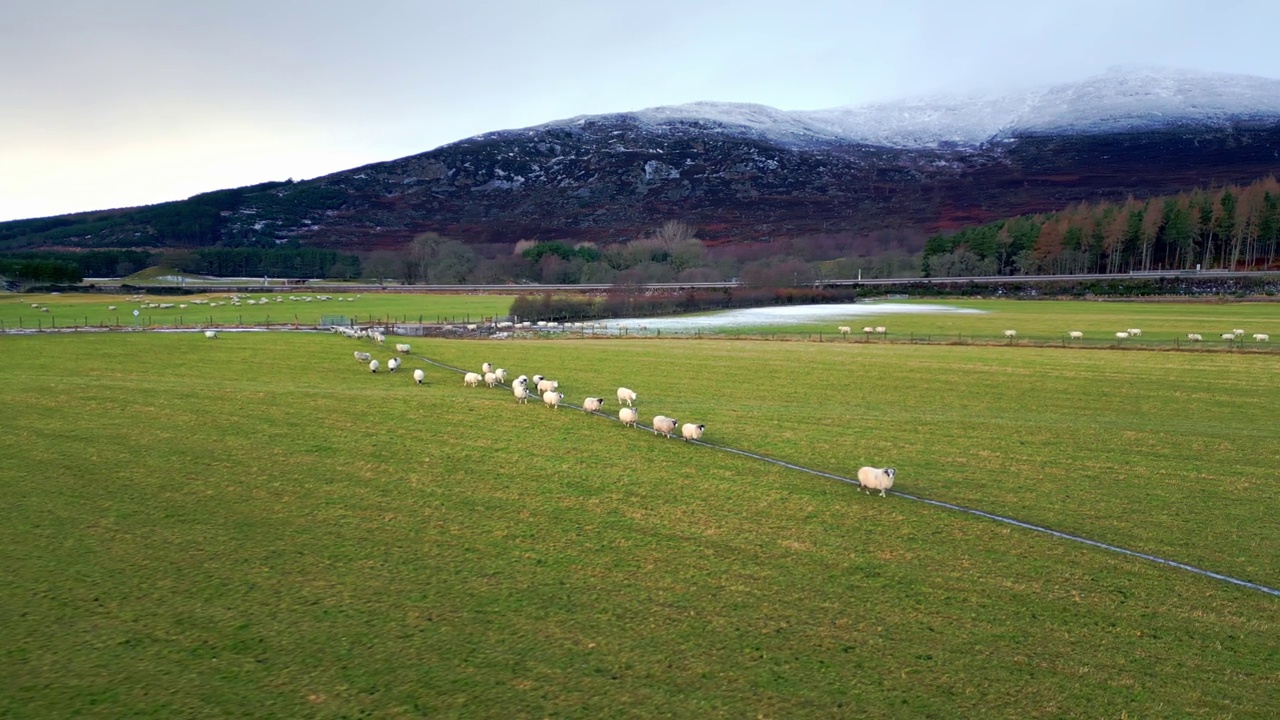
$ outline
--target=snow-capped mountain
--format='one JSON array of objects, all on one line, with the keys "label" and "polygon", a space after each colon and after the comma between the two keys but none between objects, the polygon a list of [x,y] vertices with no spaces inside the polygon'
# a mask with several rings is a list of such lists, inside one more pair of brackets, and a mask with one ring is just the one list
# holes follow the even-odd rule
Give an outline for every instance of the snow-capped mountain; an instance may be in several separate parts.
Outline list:
[{"label": "snow-capped mountain", "polygon": [[[1160,69],[1120,69],[1080,82],[1002,93],[923,99],[812,111],[784,111],[760,105],[706,102],[552,121],[535,127],[486,133],[416,155],[302,182],[241,190],[200,211],[216,219],[216,232],[228,243],[295,241],[349,249],[393,245],[428,230],[475,242],[513,242],[524,238],[612,240],[633,237],[673,218],[695,225],[702,237],[717,243],[823,233],[864,233],[880,229],[937,230],[1029,212],[1053,211],[1074,202],[1150,196],[1227,183],[1246,183],[1280,171],[1280,80]],[[161,231],[142,222],[115,222],[107,234],[86,230],[85,246],[165,241]]]}]

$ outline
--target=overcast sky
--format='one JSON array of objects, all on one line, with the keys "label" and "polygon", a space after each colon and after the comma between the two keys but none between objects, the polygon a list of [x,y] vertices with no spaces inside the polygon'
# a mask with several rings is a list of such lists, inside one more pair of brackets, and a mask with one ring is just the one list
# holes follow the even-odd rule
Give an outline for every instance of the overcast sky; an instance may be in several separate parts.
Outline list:
[{"label": "overcast sky", "polygon": [[944,92],[959,93],[1082,79],[1118,64],[1143,64],[1280,77],[1274,4],[1269,0],[1109,0],[1019,1],[693,0],[573,0],[461,2],[457,0],[202,0],[9,0],[0,16],[0,220],[160,202],[215,189],[288,178],[301,179],[423,151],[486,131],[526,126],[566,117],[704,100],[756,102],[788,110],[817,109]]}]

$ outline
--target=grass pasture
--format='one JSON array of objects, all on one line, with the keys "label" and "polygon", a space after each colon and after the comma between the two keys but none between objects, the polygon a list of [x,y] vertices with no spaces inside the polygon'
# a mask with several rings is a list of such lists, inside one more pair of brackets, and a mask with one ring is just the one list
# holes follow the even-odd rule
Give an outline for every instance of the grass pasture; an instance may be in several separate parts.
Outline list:
[{"label": "grass pasture", "polygon": [[[219,326],[283,324],[317,325],[324,316],[345,316],[359,322],[437,322],[479,322],[483,317],[506,316],[513,296],[493,295],[385,293],[348,293],[325,290],[320,292],[301,289],[295,292],[272,292],[242,296],[245,300],[266,297],[272,301],[261,305],[243,302],[238,306],[221,304],[217,307],[193,304],[197,298],[225,304],[230,293],[214,292],[183,296],[146,295],[141,303],[130,300],[128,295],[82,294],[0,294],[0,329],[96,326],[127,327],[135,325],[134,308],[140,312],[136,322],[143,326]],[[330,294],[335,300],[290,301],[290,297],[312,297]],[[148,308],[145,303],[173,303],[174,308]],[[50,308],[46,314],[32,304]],[[339,302],[338,297],[354,299]]]},{"label": "grass pasture", "polygon": [[[350,355],[370,345],[324,334],[227,334],[218,339],[160,333],[0,337],[1,490],[0,561],[8,581],[0,584],[0,716],[513,717],[554,716],[798,717],[1271,717],[1280,705],[1280,599],[1199,576],[893,497],[870,497],[849,486],[639,431],[571,410],[515,405],[507,390],[465,389],[457,375],[411,359],[397,375],[367,373]],[[1004,347],[739,342],[730,340],[454,341],[414,338],[414,353],[472,369],[483,362],[560,379],[568,401],[603,394],[623,383],[639,391],[643,419],[659,413],[708,424],[707,440],[850,476],[862,464],[895,464],[900,490],[995,512],[1280,587],[1280,548],[1276,360],[1267,355],[1079,352]],[[412,368],[426,367],[427,387],[412,385]]]}]

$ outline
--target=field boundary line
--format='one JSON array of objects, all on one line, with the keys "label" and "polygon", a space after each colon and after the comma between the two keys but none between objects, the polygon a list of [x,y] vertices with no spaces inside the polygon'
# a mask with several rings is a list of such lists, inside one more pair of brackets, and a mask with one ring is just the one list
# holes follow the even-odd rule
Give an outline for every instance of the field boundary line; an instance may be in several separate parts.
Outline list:
[{"label": "field boundary line", "polygon": [[[1134,550],[981,510],[889,489],[886,494],[949,510],[964,513],[1031,531],[1140,559],[1275,596],[1280,598],[1280,590],[1271,587],[1197,567],[1189,564]],[[861,489],[861,484],[855,479],[811,468],[725,445],[719,445],[697,440],[689,440],[693,444],[758,460],[786,468],[852,485]],[[412,356],[437,367],[464,374],[465,370],[418,355]],[[617,422],[617,417],[593,410],[592,414]],[[561,404],[571,408],[581,410],[580,406],[562,402]],[[637,427],[652,430],[650,426],[637,423]]]}]

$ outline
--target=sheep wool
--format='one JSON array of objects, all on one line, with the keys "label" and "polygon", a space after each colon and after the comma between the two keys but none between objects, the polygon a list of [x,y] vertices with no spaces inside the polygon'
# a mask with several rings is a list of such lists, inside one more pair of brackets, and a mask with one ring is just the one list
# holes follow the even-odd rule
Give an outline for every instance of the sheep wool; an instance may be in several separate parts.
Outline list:
[{"label": "sheep wool", "polygon": [[863,490],[870,494],[872,490],[880,489],[880,495],[885,497],[885,491],[893,486],[895,474],[895,468],[885,468],[861,467],[858,472],[857,478]]},{"label": "sheep wool", "polygon": [[372,374],[377,372],[380,366],[379,360],[374,359],[370,361],[368,366]]}]

